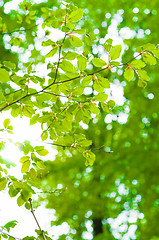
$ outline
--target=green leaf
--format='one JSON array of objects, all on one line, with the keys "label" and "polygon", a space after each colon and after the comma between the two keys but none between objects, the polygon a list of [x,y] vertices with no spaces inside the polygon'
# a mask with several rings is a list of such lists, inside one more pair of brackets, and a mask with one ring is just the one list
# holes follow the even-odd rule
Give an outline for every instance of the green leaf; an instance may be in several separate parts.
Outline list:
[{"label": "green leaf", "polygon": [[45,165],[43,161],[42,160],[38,160],[36,163],[38,167],[44,169],[45,167]]},{"label": "green leaf", "polygon": [[20,162],[23,163],[29,160],[31,158],[28,156],[23,156],[22,158],[21,156]]},{"label": "green leaf", "polygon": [[104,60],[97,58],[93,58],[92,61],[94,65],[94,66],[98,67],[102,67],[106,65],[107,64]]},{"label": "green leaf", "polygon": [[9,61],[3,61],[3,65],[8,68],[13,70],[14,69],[16,68],[16,64]]},{"label": "green leaf", "polygon": [[62,54],[64,55],[64,59],[65,58],[68,60],[74,60],[78,55],[78,53],[73,52],[69,51],[69,52]]},{"label": "green leaf", "polygon": [[144,70],[137,70],[137,72],[139,76],[142,80],[149,81],[150,79],[150,77],[148,76],[146,71]]},{"label": "green leaf", "polygon": [[109,112],[109,108],[107,104],[103,102],[101,102],[101,105],[103,109],[105,112]]},{"label": "green leaf", "polygon": [[10,197],[14,197],[19,193],[20,189],[18,188],[16,188],[12,185],[10,185],[9,188],[9,195]]},{"label": "green leaf", "polygon": [[32,64],[29,64],[28,68],[27,69],[27,73],[30,74],[32,70]]},{"label": "green leaf", "polygon": [[76,22],[80,20],[83,16],[83,9],[77,9],[77,10],[72,12],[69,17],[68,20],[72,22]]},{"label": "green leaf", "polygon": [[32,179],[36,179],[35,178],[37,174],[36,170],[33,168],[31,168],[29,172],[30,174],[30,176]]},{"label": "green leaf", "polygon": [[76,69],[72,63],[68,61],[65,60],[64,59],[60,65],[60,68],[65,72],[76,72]]},{"label": "green leaf", "polygon": [[21,106],[17,105],[15,105],[13,109],[12,107],[11,114],[13,117],[16,117],[20,114],[21,110]]},{"label": "green leaf", "polygon": [[139,69],[144,67],[147,65],[141,60],[134,60],[130,63],[133,68]]},{"label": "green leaf", "polygon": [[32,125],[36,123],[37,123],[37,121],[40,115],[39,114],[35,114],[30,120],[30,125]]},{"label": "green leaf", "polygon": [[83,155],[86,159],[85,165],[88,166],[88,165],[92,166],[95,160],[95,154],[94,153],[90,151],[87,151],[83,153]]},{"label": "green leaf", "polygon": [[155,55],[155,57],[159,58],[159,48],[158,49],[154,49],[150,51]]},{"label": "green leaf", "polygon": [[155,49],[155,45],[150,43],[148,43],[144,45],[136,48],[136,52],[142,53],[140,52],[147,50],[149,50],[147,51]]},{"label": "green leaf", "polygon": [[104,78],[100,76],[97,76],[96,80],[95,78],[94,81],[94,88],[97,92],[102,93],[104,90],[104,88],[110,88],[110,84],[108,80],[109,79]]},{"label": "green leaf", "polygon": [[[25,204],[25,208],[28,210],[30,210],[31,207],[29,202],[26,202]],[[25,240],[27,238],[26,236]],[[27,237],[30,238],[31,238],[32,237]],[[33,237],[32,240],[34,239]],[[24,238],[23,237],[23,239],[24,239]],[[29,239],[28,238],[28,240],[29,240]],[[32,239],[30,239],[30,240],[31,240]]]},{"label": "green leaf", "polygon": [[40,150],[36,150],[37,153],[41,156],[45,156],[49,153],[48,150],[44,149]]},{"label": "green leaf", "polygon": [[110,66],[118,67],[120,64],[120,62],[114,61],[110,61]]},{"label": "green leaf", "polygon": [[78,144],[82,146],[86,146],[86,147],[91,145],[92,144],[92,140],[84,139],[82,139],[78,141]]},{"label": "green leaf", "polygon": [[31,106],[28,106],[26,104],[23,108],[23,114],[27,117],[31,118],[35,111],[34,110]]},{"label": "green leaf", "polygon": [[92,80],[92,76],[87,76],[83,78],[82,81],[82,85],[87,86]]},{"label": "green leaf", "polygon": [[87,34],[85,35],[84,36],[84,40],[87,45],[90,46],[92,45],[92,41],[89,35]]},{"label": "green leaf", "polygon": [[57,51],[57,48],[52,49],[49,53],[48,52],[45,56],[46,58],[53,57]]},{"label": "green leaf", "polygon": [[97,106],[93,103],[91,103],[90,106],[90,111],[95,114],[99,114],[99,110]]},{"label": "green leaf", "polygon": [[106,40],[104,44],[104,49],[108,52],[109,52],[112,46],[112,44],[113,40],[110,38]]},{"label": "green leaf", "polygon": [[75,32],[82,35],[85,34],[85,29],[77,29],[73,31]]},{"label": "green leaf", "polygon": [[48,137],[48,131],[43,131],[43,134],[42,132],[41,137],[42,141],[45,141]]},{"label": "green leaf", "polygon": [[0,68],[0,82],[9,82],[10,80],[10,79],[8,71],[7,71],[4,69]]},{"label": "green leaf", "polygon": [[4,128],[8,128],[8,127],[10,123],[10,119],[5,119],[3,123]]},{"label": "green leaf", "polygon": [[25,202],[22,198],[21,194],[17,199],[17,203],[19,207],[23,205]]},{"label": "green leaf", "polygon": [[144,50],[150,50],[155,49],[155,45],[150,43],[148,43],[142,46]]},{"label": "green leaf", "polygon": [[5,189],[7,182],[6,178],[2,177],[4,178],[0,178],[0,191]]},{"label": "green leaf", "polygon": [[83,42],[81,41],[82,40],[77,37],[73,35],[71,35],[69,39],[72,46],[77,47],[81,47],[83,44]]},{"label": "green leaf", "polygon": [[131,81],[132,80],[134,76],[134,72],[130,66],[128,69],[126,69],[124,73],[124,77],[125,77],[127,81]]},{"label": "green leaf", "polygon": [[4,227],[5,228],[6,228],[9,233],[10,229],[10,228],[14,228],[17,224],[18,222],[16,220],[12,220],[14,221],[11,221],[5,224]]},{"label": "green leaf", "polygon": [[78,68],[81,72],[85,70],[87,65],[87,59],[81,56],[77,57],[78,61],[77,62]]},{"label": "green leaf", "polygon": [[46,40],[48,41],[42,41],[42,45],[43,47],[50,46],[50,45],[54,48],[56,46],[57,46],[55,42],[50,39]]},{"label": "green leaf", "polygon": [[30,160],[26,161],[22,164],[21,173],[25,173],[28,172],[30,164]]},{"label": "green leaf", "polygon": [[108,97],[108,95],[103,93],[99,93],[98,95],[95,95],[95,100],[99,101],[103,102],[101,101],[106,101]]},{"label": "green leaf", "polygon": [[77,96],[82,95],[83,91],[83,88],[81,87],[77,87],[79,88],[75,88],[72,92],[72,96]]},{"label": "green leaf", "polygon": [[150,54],[147,53],[142,55],[144,62],[148,63],[146,64],[155,65],[157,63],[156,58]]},{"label": "green leaf", "polygon": [[115,105],[115,101],[111,100],[110,99],[107,103],[107,104],[109,108],[113,108]]},{"label": "green leaf", "polygon": [[67,25],[68,28],[72,30],[76,29],[75,28],[75,26],[72,22],[68,22]]},{"label": "green leaf", "polygon": [[138,86],[144,88],[147,86],[147,82],[140,79],[138,81]]},{"label": "green leaf", "polygon": [[121,45],[115,45],[117,46],[112,46],[112,47],[110,51],[110,58],[111,60],[115,60],[120,57],[122,48]]}]

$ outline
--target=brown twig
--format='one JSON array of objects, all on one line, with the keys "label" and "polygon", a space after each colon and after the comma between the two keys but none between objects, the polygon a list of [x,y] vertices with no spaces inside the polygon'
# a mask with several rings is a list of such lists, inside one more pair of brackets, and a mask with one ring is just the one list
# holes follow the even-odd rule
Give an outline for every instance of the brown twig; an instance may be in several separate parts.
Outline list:
[{"label": "brown twig", "polygon": [[[0,112],[14,104],[19,102],[21,100],[34,95],[38,95],[37,94],[45,92],[45,90],[49,88],[50,87],[55,84],[59,84],[72,81],[78,79],[82,77],[82,78],[84,77],[91,76],[107,69],[110,66],[107,66],[107,67],[103,69],[103,68],[99,70],[92,73],[86,74],[81,76],[80,74],[79,76],[69,79],[63,81],[55,82],[57,77],[57,73],[59,66],[60,61],[59,59],[56,69],[56,74],[53,82],[47,86],[45,87],[41,90],[34,93],[28,94],[27,94],[24,96],[9,104],[8,104],[2,108],[1,107]],[[120,67],[126,65],[130,62],[132,61],[142,54],[141,52],[140,54],[139,54],[135,57],[128,61],[128,62],[120,64],[118,67]],[[62,43],[59,50],[59,57],[61,53],[61,48],[63,43]],[[112,68],[116,67],[114,66],[110,67]],[[64,40],[63,41],[64,43]]]},{"label": "brown twig", "polygon": [[1,233],[0,234],[4,234],[16,240],[23,240],[21,238],[15,237],[9,234],[4,232],[1,230],[0,231]]},{"label": "brown twig", "polygon": [[30,204],[31,210],[31,212],[35,220],[40,231],[43,238],[43,240],[46,240],[44,233],[44,232],[41,228],[37,219],[34,213],[34,211],[32,203],[32,199],[30,197],[29,200],[28,200]]}]

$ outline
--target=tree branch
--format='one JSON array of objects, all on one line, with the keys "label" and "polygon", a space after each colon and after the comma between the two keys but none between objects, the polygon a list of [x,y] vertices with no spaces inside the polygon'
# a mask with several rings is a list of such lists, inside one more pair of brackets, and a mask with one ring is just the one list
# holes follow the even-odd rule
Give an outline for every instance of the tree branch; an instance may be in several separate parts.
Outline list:
[{"label": "tree branch", "polygon": [[0,230],[1,234],[4,234],[16,240],[23,240],[21,238],[15,237],[14,237],[11,235],[2,231],[3,230]]},{"label": "tree branch", "polygon": [[43,238],[43,240],[46,240],[44,233],[44,232],[41,228],[37,219],[34,213],[34,211],[32,203],[32,199],[30,197],[29,199],[30,206],[31,208],[31,212],[35,220],[40,231]]},{"label": "tree branch", "polygon": [[[55,82],[57,78],[57,73],[59,66],[60,60],[59,60],[57,65],[55,78],[54,79],[53,83],[52,83],[45,87],[41,90],[34,93],[28,94],[27,94],[24,96],[9,104],[0,109],[0,112],[14,104],[19,102],[21,100],[34,95],[38,95],[37,94],[45,92],[45,90],[49,88],[50,87],[55,84],[59,84],[72,81],[77,79],[89,76],[91,76],[98,73],[103,71],[107,69],[109,66],[106,67],[92,73],[86,74],[81,76],[81,75],[78,76],[73,78],[58,82]],[[128,62],[120,64],[119,66],[123,66],[128,64],[128,63],[132,61],[142,54],[141,52],[140,54],[139,54],[135,57],[128,61]],[[59,57],[61,53],[61,48],[60,48],[59,53]],[[116,66],[112,66],[113,69]],[[64,38],[63,42],[64,42],[65,38]],[[62,47],[62,43],[60,47],[61,47]],[[67,34],[64,35],[67,36]]]}]

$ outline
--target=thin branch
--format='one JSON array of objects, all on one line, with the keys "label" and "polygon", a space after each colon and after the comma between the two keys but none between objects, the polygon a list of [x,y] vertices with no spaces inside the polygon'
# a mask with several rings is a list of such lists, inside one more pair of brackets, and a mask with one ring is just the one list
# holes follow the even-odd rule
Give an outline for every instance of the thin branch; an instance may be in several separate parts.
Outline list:
[{"label": "thin branch", "polygon": [[29,199],[30,206],[31,208],[31,212],[35,220],[40,231],[43,238],[43,240],[46,240],[44,233],[44,232],[41,228],[37,219],[34,213],[34,211],[32,203],[32,199],[30,197]]},{"label": "thin branch", "polygon": [[[55,78],[53,82],[54,83],[52,83],[45,87],[41,90],[34,93],[28,94],[27,94],[24,96],[9,104],[7,104],[7,105],[0,109],[0,112],[14,104],[19,102],[21,100],[31,96],[36,95],[43,92],[50,87],[55,84],[59,84],[72,81],[77,79],[89,76],[91,76],[98,73],[103,71],[105,70],[110,66],[107,66],[107,67],[103,69],[103,68],[99,70],[92,73],[86,74],[81,76],[81,75],[78,76],[73,78],[58,82],[55,82],[57,77],[57,73],[59,66],[60,60],[59,60],[57,65]],[[135,57],[128,61],[128,62],[120,64],[119,66],[127,65],[127,64],[135,59],[143,53],[138,54],[136,57]],[[59,55],[60,57],[61,50],[59,50]],[[112,66],[113,69],[116,66]],[[62,48],[62,43],[61,46]]]},{"label": "thin branch", "polygon": [[23,240],[21,238],[15,237],[14,237],[11,235],[2,231],[1,229],[0,231],[1,233],[0,234],[4,234],[16,240]]},{"label": "thin branch", "polygon": [[[52,143],[45,142],[45,144],[48,144],[58,146],[64,148],[72,148],[76,149],[77,146],[81,147],[79,144],[65,145],[60,144]],[[104,151],[104,148],[103,150],[104,146],[103,144],[102,146],[98,148],[94,148],[86,149],[86,151],[97,151],[98,150],[103,151],[106,153],[113,153],[113,151],[107,151],[109,152]]]},{"label": "thin branch", "polygon": [[[59,94],[49,92],[44,90],[43,92],[45,93],[59,97],[62,97],[75,101],[73,102],[82,103],[90,102],[92,100],[80,101],[76,100],[73,98],[72,97],[72,96],[61,95]],[[92,96],[85,96],[87,97],[91,97],[92,99]]]}]

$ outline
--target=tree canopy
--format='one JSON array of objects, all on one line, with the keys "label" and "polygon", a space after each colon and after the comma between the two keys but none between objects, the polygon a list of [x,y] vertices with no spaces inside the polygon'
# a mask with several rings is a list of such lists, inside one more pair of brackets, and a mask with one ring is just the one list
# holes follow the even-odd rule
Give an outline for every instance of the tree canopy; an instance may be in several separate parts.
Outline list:
[{"label": "tree canopy", "polygon": [[[159,58],[158,31],[158,1],[106,1],[77,1],[59,2],[49,0],[45,2],[23,1],[14,9],[9,10],[10,2],[3,2],[0,9],[1,14],[0,23],[0,61],[0,107],[1,117],[8,113],[10,117],[1,122],[1,133],[6,132],[10,134],[14,132],[11,119],[20,117],[22,121],[24,116],[30,119],[30,125],[41,124],[41,142],[35,145],[28,141],[16,143],[23,155],[19,161],[21,168],[21,178],[10,174],[10,168],[14,168],[14,164],[0,157],[0,191],[7,191],[10,197],[16,197],[18,207],[25,207],[26,211],[30,211],[37,224],[35,231],[35,236],[25,236],[25,240],[41,239],[45,240],[56,239],[40,227],[40,219],[37,219],[34,210],[44,202],[47,209],[55,209],[55,215],[52,219],[51,226],[59,225],[66,222],[70,228],[69,233],[60,235],[58,239],[142,239],[159,240],[158,219],[159,215],[158,206],[158,172],[159,168],[158,155],[159,144],[158,103],[158,83],[157,79],[158,69],[157,59]],[[17,225],[17,221],[13,220],[1,227],[1,238],[12,239],[18,239],[10,234],[10,229]],[[57,152],[54,160],[44,159],[51,150],[54,155],[55,148]],[[1,137],[0,149],[3,150],[7,141]],[[122,104],[120,102],[122,92]]]}]

